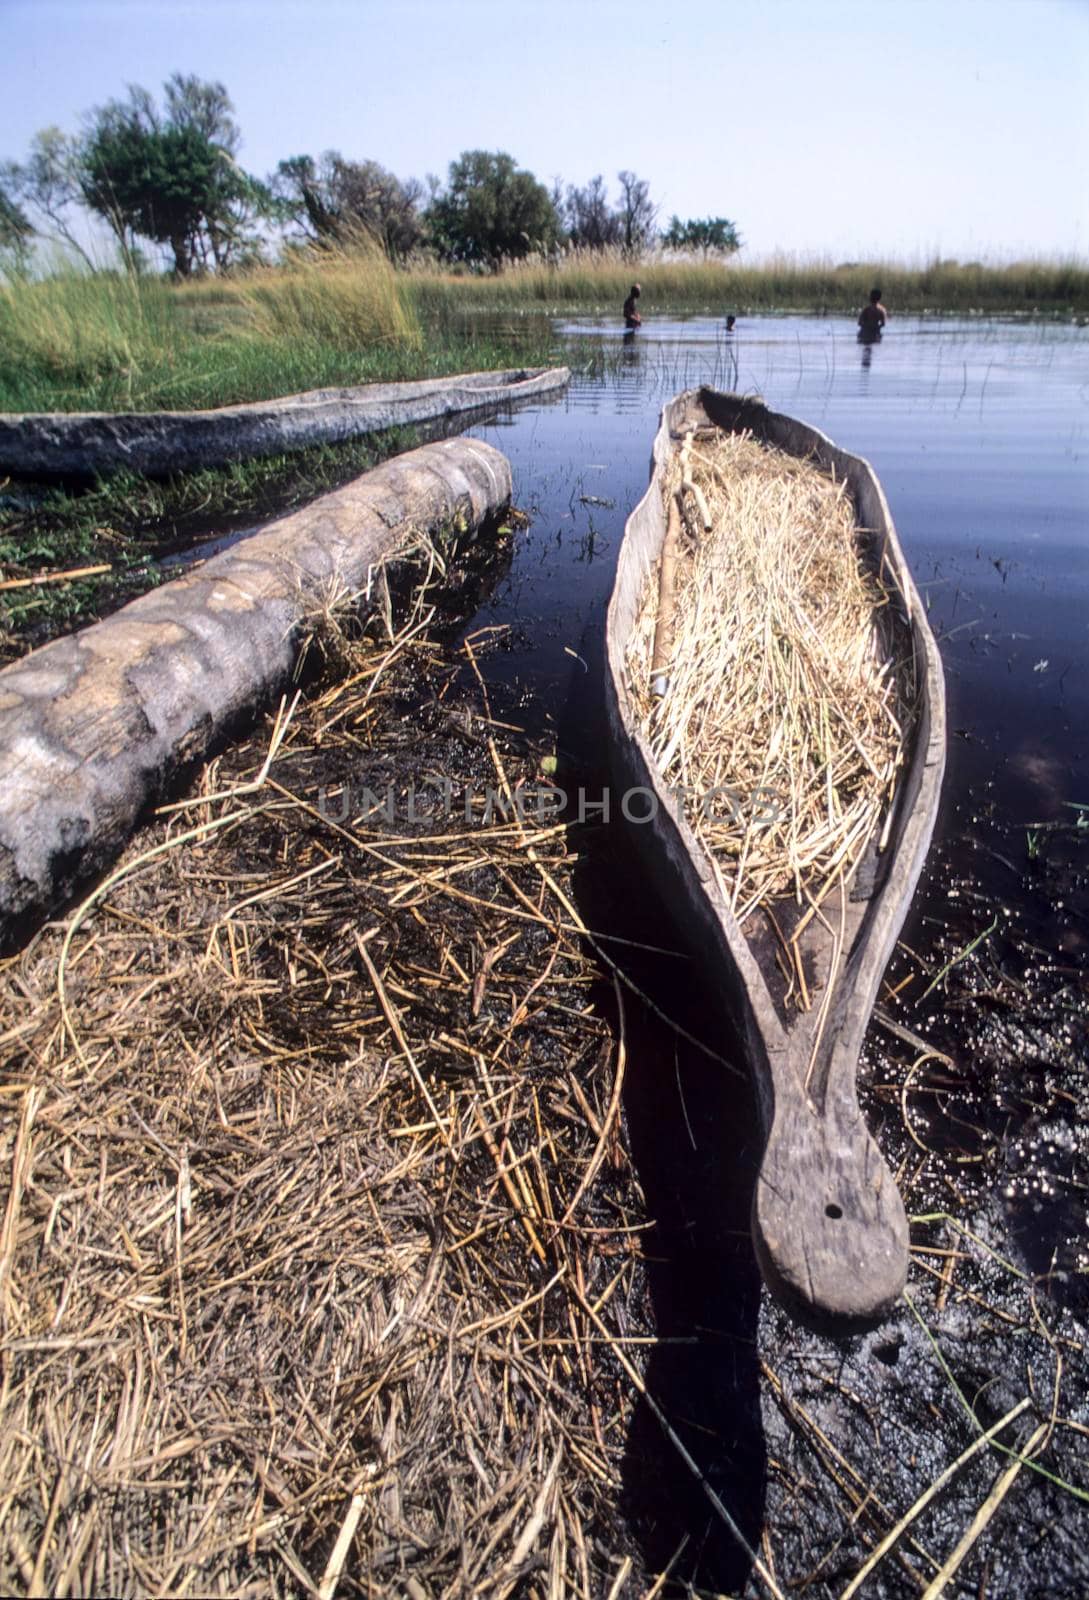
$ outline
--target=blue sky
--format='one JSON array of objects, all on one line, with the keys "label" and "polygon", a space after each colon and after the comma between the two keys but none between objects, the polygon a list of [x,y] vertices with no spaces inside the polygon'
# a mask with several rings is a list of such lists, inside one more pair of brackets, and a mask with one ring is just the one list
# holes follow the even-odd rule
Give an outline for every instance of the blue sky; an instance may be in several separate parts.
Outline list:
[{"label": "blue sky", "polygon": [[1089,0],[682,0],[672,9],[659,0],[306,0],[0,0],[0,158],[21,158],[33,131],[51,122],[75,132],[82,113],[137,82],[155,91],[174,69],[224,81],[234,101],[244,140],[241,160],[263,175],[283,156],[338,147],[346,156],[376,159],[402,177],[444,174],[450,159],[467,148],[505,149],[544,181],[583,182],[600,171],[612,187],[622,166],[648,179],[664,215],[725,215],[736,221],[753,256],[781,250],[846,259],[871,254],[999,259],[1022,253],[1089,253]]}]

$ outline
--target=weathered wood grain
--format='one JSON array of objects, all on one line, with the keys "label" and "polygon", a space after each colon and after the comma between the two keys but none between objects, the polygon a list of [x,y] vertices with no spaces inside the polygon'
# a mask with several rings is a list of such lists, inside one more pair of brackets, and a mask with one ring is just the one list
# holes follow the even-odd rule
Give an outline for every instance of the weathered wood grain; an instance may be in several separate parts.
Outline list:
[{"label": "weathered wood grain", "polygon": [[123,845],[144,806],[160,797],[178,770],[196,760],[288,684],[296,661],[298,632],[303,620],[327,602],[333,586],[348,592],[365,590],[373,569],[411,534],[460,519],[474,525],[510,501],[510,465],[501,453],[481,441],[460,438],[429,445],[391,460],[297,512],[279,519],[194,571],[137,599],[107,619],[40,649],[0,672],[0,937],[11,937],[20,920],[59,904],[85,876],[102,869]]},{"label": "weathered wood grain", "polygon": [[216,466],[313,445],[339,442],[370,433],[485,409],[519,404],[562,389],[571,378],[568,368],[516,369],[474,373],[412,382],[317,390],[274,400],[201,411],[130,413],[0,413],[0,472],[41,480],[85,480],[124,469],[152,476]]}]

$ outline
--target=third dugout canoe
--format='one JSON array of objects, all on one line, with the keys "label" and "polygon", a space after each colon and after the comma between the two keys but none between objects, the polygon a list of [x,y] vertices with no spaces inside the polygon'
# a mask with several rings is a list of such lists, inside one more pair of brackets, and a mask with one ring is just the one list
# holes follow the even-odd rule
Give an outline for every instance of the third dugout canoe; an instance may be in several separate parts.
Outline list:
[{"label": "third dugout canoe", "polygon": [[88,480],[122,470],[158,477],[316,445],[341,442],[367,434],[530,401],[562,390],[571,379],[568,367],[479,372],[411,382],[322,389],[276,399],[200,411],[128,413],[0,413],[0,473],[37,480]]}]

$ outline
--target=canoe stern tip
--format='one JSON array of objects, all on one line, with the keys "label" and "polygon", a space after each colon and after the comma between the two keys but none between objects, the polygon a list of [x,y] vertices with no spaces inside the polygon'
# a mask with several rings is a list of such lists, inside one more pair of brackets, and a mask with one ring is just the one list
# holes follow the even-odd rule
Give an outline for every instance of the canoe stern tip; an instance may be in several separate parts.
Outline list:
[{"label": "canoe stern tip", "polygon": [[907,1277],[909,1237],[907,1221],[899,1191],[874,1142],[860,1123],[857,1137],[846,1150],[825,1152],[819,1161],[766,1159],[753,1199],[752,1232],[755,1250],[769,1291],[795,1318],[818,1331],[837,1337],[863,1332],[885,1320],[902,1295]]}]

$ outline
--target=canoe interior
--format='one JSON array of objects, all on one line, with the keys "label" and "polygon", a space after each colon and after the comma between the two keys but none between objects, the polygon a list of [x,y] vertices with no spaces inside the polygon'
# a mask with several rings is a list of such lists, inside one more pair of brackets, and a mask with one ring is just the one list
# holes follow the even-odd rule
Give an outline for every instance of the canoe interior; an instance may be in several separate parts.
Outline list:
[{"label": "canoe interior", "polygon": [[[634,831],[645,848],[648,868],[671,911],[703,954],[753,1070],[768,1144],[754,1202],[754,1237],[769,1283],[782,1300],[811,1321],[838,1328],[877,1320],[899,1294],[906,1272],[907,1229],[896,1187],[859,1114],[856,1089],[858,1054],[883,972],[917,885],[936,817],[945,750],[944,694],[940,660],[878,480],[867,462],[838,448],[821,432],[748,398],[703,389],[682,394],[665,407],[654,447],[650,487],[628,522],[607,619],[607,701],[617,782],[651,789],[657,801],[657,822]],[[914,686],[916,711],[907,744],[882,852],[872,840],[842,891],[832,891],[822,908],[836,935],[812,918],[801,944],[812,1008],[804,1012],[785,1002],[785,984],[775,959],[776,938],[767,918],[756,911],[740,929],[716,882],[705,851],[669,790],[640,731],[640,718],[627,677],[626,647],[666,533],[661,480],[685,432],[710,428],[751,432],[757,439],[814,462],[848,484],[855,504],[863,559],[879,571],[892,608],[891,633],[900,666]],[[775,914],[787,939],[796,913],[778,901]]]}]

